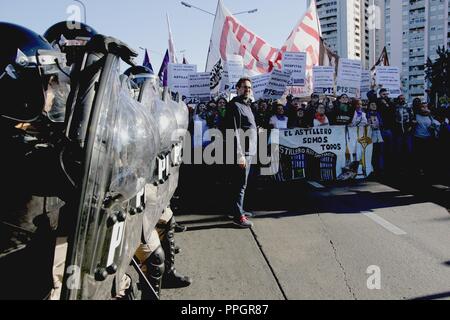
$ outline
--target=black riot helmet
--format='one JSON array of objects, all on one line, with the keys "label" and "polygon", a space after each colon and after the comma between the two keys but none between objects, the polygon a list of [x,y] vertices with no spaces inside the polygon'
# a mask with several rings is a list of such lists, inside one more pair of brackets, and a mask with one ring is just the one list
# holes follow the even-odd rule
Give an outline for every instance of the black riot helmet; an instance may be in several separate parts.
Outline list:
[{"label": "black riot helmet", "polygon": [[[62,70],[61,66],[66,65],[65,55],[55,49],[40,35],[24,27],[10,23],[0,22],[0,34],[8,37],[8,41],[3,41],[0,47],[0,116],[6,118],[21,122],[30,122],[35,120],[44,112],[50,111],[55,95],[53,89],[59,81],[59,76]],[[51,91],[51,96],[46,94]]]},{"label": "black riot helmet", "polygon": [[67,60],[67,65],[71,65],[84,55],[84,47],[89,40],[97,34],[95,30],[89,26],[83,23],[74,21],[62,21],[51,26],[44,34],[44,36],[51,45],[55,48],[59,48],[62,52],[66,54]]}]

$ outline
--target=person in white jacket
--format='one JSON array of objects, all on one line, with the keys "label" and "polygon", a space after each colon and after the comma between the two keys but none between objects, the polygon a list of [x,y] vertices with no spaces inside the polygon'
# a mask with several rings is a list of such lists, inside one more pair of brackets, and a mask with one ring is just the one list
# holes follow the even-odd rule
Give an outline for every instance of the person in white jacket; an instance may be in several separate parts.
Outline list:
[{"label": "person in white jacket", "polygon": [[366,114],[363,110],[362,107],[362,101],[359,99],[355,99],[353,102],[354,108],[355,110],[352,122],[350,126],[355,127],[363,127],[368,125],[368,122]]}]

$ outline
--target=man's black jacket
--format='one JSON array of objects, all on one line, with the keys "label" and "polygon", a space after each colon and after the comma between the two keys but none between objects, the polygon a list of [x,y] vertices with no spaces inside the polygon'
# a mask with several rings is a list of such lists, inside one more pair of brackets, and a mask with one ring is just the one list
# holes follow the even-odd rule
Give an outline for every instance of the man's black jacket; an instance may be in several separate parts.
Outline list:
[{"label": "man's black jacket", "polygon": [[[225,129],[238,131],[240,128],[244,134],[245,132],[245,139],[243,135],[236,134],[234,137],[234,151],[238,158],[245,156],[252,156],[256,155],[257,149],[257,128],[255,118],[250,106],[251,102],[250,100],[246,100],[242,97],[236,97],[230,101],[227,107],[225,119]],[[227,140],[227,144],[232,142]],[[235,138],[239,135],[239,139]]]}]

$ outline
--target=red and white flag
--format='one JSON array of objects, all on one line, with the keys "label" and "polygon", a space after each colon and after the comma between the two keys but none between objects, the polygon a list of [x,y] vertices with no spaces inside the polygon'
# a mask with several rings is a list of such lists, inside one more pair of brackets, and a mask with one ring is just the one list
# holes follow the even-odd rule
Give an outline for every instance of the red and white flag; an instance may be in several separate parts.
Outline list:
[{"label": "red and white flag", "polygon": [[252,76],[270,72],[278,55],[278,49],[271,46],[263,39],[259,37],[253,32],[246,27],[237,19],[230,12],[223,4],[221,0],[219,0],[211,38],[206,70],[210,72],[220,59],[225,63],[228,59],[228,57],[238,55],[242,56],[244,61],[244,76]]},{"label": "red and white flag", "polygon": [[307,87],[306,90],[312,92],[313,67],[319,65],[320,42],[321,32],[320,22],[318,16],[315,0],[312,0],[309,8],[291,33],[281,50],[278,59],[282,60],[282,54],[285,52],[306,52],[307,56],[306,67],[306,83]]},{"label": "red and white flag", "polygon": [[307,56],[306,77],[311,86],[308,90],[312,87],[312,70],[314,66],[319,64],[320,39],[321,31],[315,1],[313,0],[308,10],[296,26],[281,49],[273,47],[260,37],[246,27],[230,13],[230,11],[223,5],[222,0],[219,0],[211,38],[206,70],[210,72],[220,59],[225,63],[229,57],[235,55],[239,55],[243,57],[244,61],[244,76],[253,76],[265,73],[270,72],[275,68],[282,69],[282,56],[284,52],[306,52]]}]

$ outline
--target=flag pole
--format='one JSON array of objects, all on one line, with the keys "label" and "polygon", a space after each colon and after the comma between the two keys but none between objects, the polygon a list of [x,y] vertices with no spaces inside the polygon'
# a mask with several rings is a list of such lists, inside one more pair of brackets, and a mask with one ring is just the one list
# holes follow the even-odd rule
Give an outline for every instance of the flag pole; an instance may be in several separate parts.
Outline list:
[{"label": "flag pole", "polygon": [[208,65],[209,61],[209,57],[211,50],[212,40],[214,33],[214,27],[216,23],[217,16],[219,9],[220,4],[221,6],[221,0],[218,0],[215,16],[215,18],[213,24],[209,47],[208,52],[205,69],[205,72],[207,72]]}]

